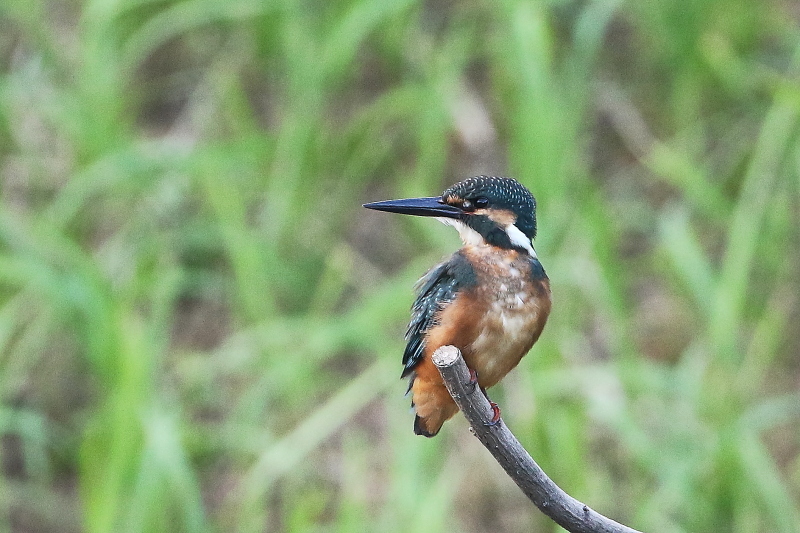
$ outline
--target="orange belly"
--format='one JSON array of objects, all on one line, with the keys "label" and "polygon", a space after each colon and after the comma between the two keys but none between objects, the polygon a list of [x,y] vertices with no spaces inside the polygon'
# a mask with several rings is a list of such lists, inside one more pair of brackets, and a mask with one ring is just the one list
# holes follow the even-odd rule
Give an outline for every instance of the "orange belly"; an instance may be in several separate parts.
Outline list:
[{"label": "orange belly", "polygon": [[551,304],[549,281],[545,279],[527,283],[523,291],[520,284],[503,283],[503,278],[492,284],[485,284],[478,290],[462,293],[441,312],[436,325],[426,334],[424,358],[415,368],[415,378],[411,388],[417,419],[416,424],[425,436],[433,436],[438,432],[444,422],[458,412],[458,408],[445,387],[431,357],[435,350],[444,345],[453,345],[460,349],[468,366],[477,373],[479,386],[486,388],[493,386],[515,367],[539,337],[549,314]]}]

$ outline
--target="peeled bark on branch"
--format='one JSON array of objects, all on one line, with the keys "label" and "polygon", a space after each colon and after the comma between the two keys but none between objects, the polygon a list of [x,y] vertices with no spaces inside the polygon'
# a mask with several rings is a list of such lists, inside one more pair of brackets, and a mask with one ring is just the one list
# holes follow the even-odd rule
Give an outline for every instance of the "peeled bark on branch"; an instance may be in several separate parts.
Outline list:
[{"label": "peeled bark on branch", "polygon": [[432,358],[440,373],[449,392],[471,425],[473,432],[513,480],[541,511],[566,530],[573,533],[641,533],[616,522],[598,513],[566,493],[549,478],[523,447],[501,419],[495,425],[487,425],[492,418],[493,412],[488,400],[478,387],[471,384],[469,371],[459,350],[453,346],[443,346],[434,353]]}]

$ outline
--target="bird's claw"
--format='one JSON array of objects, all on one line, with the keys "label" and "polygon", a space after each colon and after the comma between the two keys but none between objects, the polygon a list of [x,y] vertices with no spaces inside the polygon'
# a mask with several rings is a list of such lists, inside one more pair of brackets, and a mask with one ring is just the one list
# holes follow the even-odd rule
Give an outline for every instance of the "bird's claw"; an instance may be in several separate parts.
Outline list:
[{"label": "bird's claw", "polygon": [[490,406],[493,412],[493,415],[490,421],[484,423],[485,426],[490,427],[496,426],[500,422],[501,416],[501,411],[499,405],[489,399]]},{"label": "bird's claw", "polygon": [[473,394],[478,383],[477,373],[473,369],[469,369],[470,380],[465,384],[465,388],[469,388],[468,394]]},{"label": "bird's claw", "polygon": [[[492,427],[497,425],[500,421],[501,415],[501,411],[499,406],[488,398],[485,389],[481,388],[481,390],[486,398],[489,402],[493,413],[493,415],[490,421],[484,423],[485,426]],[[465,388],[468,388],[468,394],[474,393],[475,389],[478,385],[478,379],[476,371],[470,368],[469,371],[470,380],[465,384]]]}]

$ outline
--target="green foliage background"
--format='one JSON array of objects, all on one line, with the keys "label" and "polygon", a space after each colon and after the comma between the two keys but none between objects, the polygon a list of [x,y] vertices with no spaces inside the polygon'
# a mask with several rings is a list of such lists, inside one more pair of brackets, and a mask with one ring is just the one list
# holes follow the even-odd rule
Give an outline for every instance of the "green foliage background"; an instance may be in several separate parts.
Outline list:
[{"label": "green foliage background", "polygon": [[618,520],[648,531],[792,532],[800,529],[799,361],[800,153],[798,146],[800,39],[797,4],[779,0],[580,1],[246,0],[3,0],[0,17],[0,531],[350,532],[553,531],[456,417],[435,440],[414,437],[400,373],[403,331],[416,278],[459,245],[455,233],[431,221],[366,212],[363,201],[434,194],[463,177],[484,173],[516,176],[534,192],[539,204],[538,253],[553,282],[554,312],[540,342],[492,396],[504,407],[504,418],[545,470],[570,493]]}]

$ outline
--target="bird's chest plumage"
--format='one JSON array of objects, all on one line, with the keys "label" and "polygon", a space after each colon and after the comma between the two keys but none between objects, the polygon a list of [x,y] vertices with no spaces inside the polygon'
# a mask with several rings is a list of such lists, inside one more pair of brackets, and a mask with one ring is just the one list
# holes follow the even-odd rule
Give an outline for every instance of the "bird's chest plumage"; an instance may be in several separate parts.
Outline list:
[{"label": "bird's chest plumage", "polygon": [[477,372],[481,386],[489,387],[495,384],[516,365],[539,337],[550,310],[550,294],[549,283],[542,270],[541,276],[535,275],[533,260],[528,256],[512,251],[502,253],[477,248],[465,250],[473,266],[477,280],[476,286],[465,295],[467,303],[472,306],[473,327],[469,336],[470,342],[462,348],[467,364]]}]

